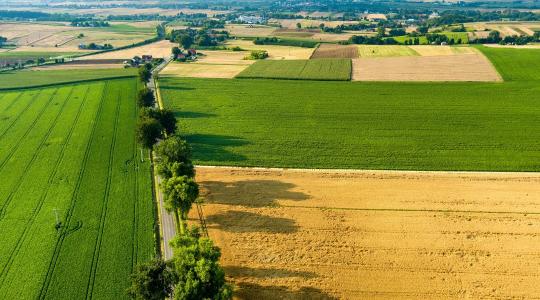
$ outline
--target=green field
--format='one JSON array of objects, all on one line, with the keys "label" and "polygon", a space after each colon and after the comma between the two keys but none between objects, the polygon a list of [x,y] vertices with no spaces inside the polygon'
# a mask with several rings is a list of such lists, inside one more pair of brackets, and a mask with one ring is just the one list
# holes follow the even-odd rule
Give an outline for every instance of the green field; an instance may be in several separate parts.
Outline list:
[{"label": "green field", "polygon": [[39,86],[66,83],[77,81],[96,80],[110,78],[136,76],[137,74],[137,69],[132,68],[130,69],[100,69],[70,70],[46,70],[40,71],[28,70],[0,72],[0,90],[18,88]]},{"label": "green field", "polygon": [[538,100],[540,85],[539,81],[521,81],[525,78],[539,80],[538,50],[528,53],[524,50],[480,48],[493,60],[507,82],[500,83],[372,83],[270,80],[232,80],[164,78],[160,84],[165,105],[176,110],[182,129],[193,146],[196,163],[206,165],[226,165],[280,167],[429,170],[535,171],[540,171],[540,106]]},{"label": "green field", "polygon": [[351,76],[351,59],[312,59],[310,60],[269,60],[259,61],[249,67],[236,76],[238,78],[255,78],[278,79],[299,79],[322,80],[350,80]]},{"label": "green field", "polygon": [[[138,113],[135,101],[138,84],[136,78],[130,78],[34,89],[0,92],[0,198],[0,299],[122,299],[129,284],[129,275],[136,264],[155,255],[153,231],[154,222],[149,161],[141,162],[135,136],[135,124]],[[55,210],[63,225],[59,230],[55,230]]]}]

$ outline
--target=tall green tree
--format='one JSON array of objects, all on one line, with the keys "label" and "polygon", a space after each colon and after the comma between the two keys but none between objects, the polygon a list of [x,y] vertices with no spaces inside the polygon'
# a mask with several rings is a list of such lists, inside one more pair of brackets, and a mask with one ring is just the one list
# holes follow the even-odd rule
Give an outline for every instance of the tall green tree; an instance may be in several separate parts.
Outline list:
[{"label": "tall green tree", "polygon": [[182,47],[184,49],[189,49],[193,43],[194,41],[192,36],[188,34],[181,34],[179,38],[179,43]]},{"label": "tall green tree", "polygon": [[191,158],[192,153],[189,144],[179,136],[174,135],[169,137],[158,144],[155,148],[158,174],[164,178],[168,179],[174,176],[184,176],[193,177],[195,173],[194,167]]},{"label": "tall green tree", "polygon": [[139,71],[139,77],[142,82],[147,83],[148,83],[151,77],[151,71],[147,68],[145,66],[141,66],[143,67],[140,67],[138,73]]},{"label": "tall green tree", "polygon": [[129,296],[133,299],[158,300],[162,300],[172,295],[173,288],[174,284],[178,281],[174,266],[171,262],[167,263],[160,259],[155,259],[137,266],[131,277],[131,285],[127,292]]},{"label": "tall green tree", "polygon": [[171,243],[174,254],[173,261],[175,270],[178,275],[178,279],[174,293],[174,298],[178,300],[212,299],[215,300],[227,300],[232,298],[232,287],[225,281],[225,274],[222,268],[219,264],[221,253],[219,248],[213,245],[212,240],[205,238],[201,238],[198,229],[191,229],[186,234],[178,236]]},{"label": "tall green tree", "polygon": [[153,118],[141,117],[137,124],[137,139],[145,148],[150,149],[154,146],[158,140],[162,135],[163,128],[159,122],[159,121]]},{"label": "tall green tree", "polygon": [[166,108],[159,111],[159,116],[158,118],[160,122],[167,134],[168,135],[174,134],[177,129],[177,120],[172,110]]},{"label": "tall green tree", "polygon": [[140,91],[139,90],[138,99],[138,105],[141,107],[151,107],[155,105],[155,99],[153,91],[147,88],[145,88]]},{"label": "tall green tree", "polygon": [[178,229],[179,232],[183,235],[185,231],[186,222],[188,214],[193,204],[199,196],[199,189],[198,185],[194,180],[194,179],[187,176],[174,176],[162,182],[162,186],[165,198],[166,209],[174,213]]}]

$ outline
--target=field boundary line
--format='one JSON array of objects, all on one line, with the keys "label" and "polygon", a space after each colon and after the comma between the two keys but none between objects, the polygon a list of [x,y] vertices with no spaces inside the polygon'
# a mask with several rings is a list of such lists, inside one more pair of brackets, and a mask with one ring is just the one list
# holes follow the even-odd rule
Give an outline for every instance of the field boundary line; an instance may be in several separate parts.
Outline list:
[{"label": "field boundary line", "polygon": [[536,212],[504,211],[493,211],[471,210],[462,210],[440,209],[412,209],[384,208],[345,208],[335,207],[313,206],[306,206],[286,205],[282,205],[280,204],[275,207],[292,208],[314,209],[329,210],[336,210],[359,211],[368,211],[391,212],[418,212],[441,213],[458,213],[491,214],[509,214],[532,215],[540,215],[540,211]]},{"label": "field boundary line", "polygon": [[124,79],[137,77],[137,75],[133,74],[135,75],[127,75],[107,77],[88,79],[69,81],[65,81],[47,84],[29,86],[25,86],[12,88],[0,88],[0,91],[11,91],[24,90],[38,88],[42,88],[58,86],[62,86],[70,84],[77,84],[91,82],[109,80]]},{"label": "field boundary line", "polygon": [[71,224],[71,219],[76,201],[79,195],[79,192],[83,177],[85,175],[86,167],[92,143],[93,144],[95,136],[95,130],[99,121],[99,117],[101,117],[102,109],[106,93],[110,82],[106,81],[105,82],[101,96],[99,107],[95,115],[91,131],[89,136],[80,170],[79,170],[75,187],[72,194],[70,206],[67,209],[65,217],[66,223],[56,242],[50,262],[39,294],[38,299],[45,299],[52,279],[60,251],[65,237],[69,232],[69,227]]},{"label": "field boundary line", "polygon": [[526,176],[532,178],[540,178],[540,172],[524,171],[442,171],[408,170],[395,170],[373,169],[335,169],[313,168],[291,168],[269,167],[254,167],[232,166],[195,165],[196,168],[205,169],[224,169],[243,170],[266,171],[293,172],[331,173],[342,174],[363,174],[386,175],[384,174],[393,175],[462,175],[466,176],[475,175],[501,175]]},{"label": "field boundary line", "polygon": [[[139,217],[138,219],[139,207],[139,188],[138,179],[140,167],[137,150],[138,144],[136,135],[134,135],[133,140],[133,158],[134,164],[133,168],[134,180],[134,192],[135,190],[134,199],[133,211],[132,238],[131,273],[132,273],[137,263],[138,257],[138,225]],[[138,108],[137,104],[134,104],[134,121],[136,122],[138,115]],[[138,84],[135,80],[135,86],[134,90],[138,92]]]},{"label": "field boundary line", "polygon": [[[17,245],[9,255],[8,262],[5,266],[0,273],[0,286],[2,285],[10,269],[13,262],[14,258],[18,253],[23,243],[26,239],[28,231],[34,223],[35,219],[41,210],[42,206],[48,195],[53,180],[56,175],[59,166],[63,159],[65,151],[67,145],[71,139],[73,132],[83,108],[89,91],[89,87],[87,87],[84,98],[79,106],[77,113],[73,122],[73,126],[70,126],[69,132],[61,146],[60,153],[55,163],[53,170],[49,176],[47,182],[48,184],[44,192],[41,196],[38,201],[38,205],[35,207],[31,217],[26,224],[24,230],[22,234],[17,241]],[[72,88],[65,102],[67,103],[72,96],[74,88]]]},{"label": "field boundary line", "polygon": [[86,292],[86,299],[91,299],[92,297],[93,291],[98,265],[105,225],[112,180],[113,166],[115,159],[116,142],[118,131],[118,127],[120,111],[120,105],[122,101],[117,98],[116,103],[113,135],[109,152],[110,154],[108,162],[107,178],[104,197],[103,198],[103,205],[101,211],[98,233],[95,242],[90,272]]}]

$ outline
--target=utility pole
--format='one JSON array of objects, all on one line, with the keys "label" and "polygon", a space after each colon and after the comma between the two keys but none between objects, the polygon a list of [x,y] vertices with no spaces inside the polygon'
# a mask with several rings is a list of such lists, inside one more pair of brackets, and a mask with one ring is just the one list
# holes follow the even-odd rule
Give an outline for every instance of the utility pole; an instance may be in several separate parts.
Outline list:
[{"label": "utility pole", "polygon": [[55,221],[56,219],[55,228],[57,231],[61,226],[61,221],[60,221],[58,213],[58,209],[56,208],[54,208],[53,211],[55,214]]}]

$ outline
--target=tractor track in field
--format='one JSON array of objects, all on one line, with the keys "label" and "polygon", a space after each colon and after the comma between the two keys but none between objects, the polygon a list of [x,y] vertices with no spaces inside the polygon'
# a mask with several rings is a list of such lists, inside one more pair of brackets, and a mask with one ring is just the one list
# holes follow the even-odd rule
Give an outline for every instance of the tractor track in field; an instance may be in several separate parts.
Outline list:
[{"label": "tractor track in field", "polygon": [[[87,86],[83,99],[80,104],[72,126],[71,126],[62,146],[58,157],[53,168],[53,172],[51,172],[47,181],[48,184],[44,192],[40,198],[29,220],[25,226],[22,234],[19,238],[15,248],[11,252],[9,256],[8,261],[0,273],[0,286],[3,284],[6,277],[9,272],[14,259],[18,253],[22,245],[26,240],[29,230],[34,223],[35,219],[40,212],[44,202],[48,195],[53,180],[56,175],[59,166],[63,159],[66,147],[71,139],[76,124],[77,124],[87,98],[89,90]],[[69,101],[71,99],[74,87],[72,88],[65,102]]]},{"label": "tractor track in field", "polygon": [[[17,101],[21,96],[22,96],[23,92],[18,92],[17,95],[9,104],[4,110],[5,111],[9,110]],[[3,97],[0,99],[4,100],[3,99],[7,93],[2,93]]]},{"label": "tractor track in field", "polygon": [[74,208],[76,204],[76,199],[78,198],[83,176],[84,176],[91,146],[94,142],[95,132],[98,123],[101,116],[104,101],[109,85],[109,81],[106,81],[102,92],[98,110],[95,115],[94,120],[85,151],[82,164],[77,176],[77,182],[71,198],[71,202],[65,217],[66,223],[63,227],[63,229],[58,238],[54,248],[50,263],[38,297],[38,299],[45,299],[50,285],[64,239],[70,231],[71,220]]},{"label": "tractor track in field", "polygon": [[[6,129],[0,135],[0,141],[2,140],[5,135],[14,125],[17,122],[21,115],[25,113],[28,109],[34,102],[36,98],[40,95],[42,90],[41,90],[35,94],[31,99],[24,109],[18,114],[17,115]],[[23,93],[21,92],[12,102],[12,104],[16,102],[21,97]],[[10,105],[6,110],[10,108],[12,106]]]},{"label": "tractor track in field", "polygon": [[[132,273],[137,263],[138,243],[138,215],[139,195],[139,191],[138,174],[140,166],[139,161],[137,157],[137,148],[138,144],[136,135],[133,140],[133,151],[134,167],[133,165],[134,173],[134,187],[135,191],[134,198],[133,212],[132,239],[131,271]],[[134,107],[134,115],[135,121],[138,117],[138,112],[139,110],[137,104]],[[135,86],[135,90],[137,90],[138,83]]]},{"label": "tractor track in field", "polygon": [[120,109],[120,103],[123,101],[117,100],[117,104],[115,110],[115,118],[112,142],[109,151],[110,154],[108,163],[107,180],[105,190],[105,194],[103,198],[103,204],[100,219],[98,234],[96,238],[92,259],[92,263],[88,281],[86,291],[86,299],[91,299],[92,297],[100,254],[102,241],[107,213],[109,199],[111,187],[114,158],[115,160],[116,141],[118,132],[118,128]]},{"label": "tractor track in field", "polygon": [[[41,117],[44,112],[48,107],[56,95],[57,90],[51,95],[51,96],[47,103],[29,128],[12,149],[12,150],[5,159],[0,165],[0,172],[18,149],[22,142],[28,134],[35,126],[37,122]],[[29,162],[25,165],[24,170],[26,170],[35,160],[43,146],[44,146],[45,142],[50,135],[58,120],[60,115],[63,111],[64,108],[67,101],[64,101],[58,113],[48,129],[44,137],[40,142],[37,148]],[[22,183],[23,179],[27,173],[26,172],[21,176],[19,177],[7,198],[2,204],[0,208],[0,220],[2,220],[5,215],[7,207],[13,198],[15,191],[19,188]]]}]

